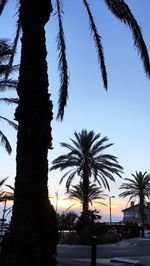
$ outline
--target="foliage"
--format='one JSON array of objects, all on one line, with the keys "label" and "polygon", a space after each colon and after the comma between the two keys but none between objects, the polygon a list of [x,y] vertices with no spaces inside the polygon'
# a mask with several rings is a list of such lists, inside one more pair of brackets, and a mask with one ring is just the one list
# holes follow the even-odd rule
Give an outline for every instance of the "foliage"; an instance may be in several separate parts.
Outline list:
[{"label": "foliage", "polygon": [[108,244],[109,242],[109,244],[118,242],[119,240],[119,239],[118,235],[113,233],[114,232],[105,232],[105,233],[99,236],[98,235],[97,243],[100,244]]},{"label": "foliage", "polygon": [[100,223],[95,223],[97,224],[91,224],[84,226],[80,227],[80,230],[78,226],[77,231],[77,232],[80,237],[80,243],[83,244],[91,244],[91,237],[96,235],[97,239],[101,237],[100,236],[106,233],[105,227],[104,225]]},{"label": "foliage", "polygon": [[[54,170],[59,169],[62,171],[68,169],[68,171],[61,177],[60,184],[61,184],[63,180],[67,177],[66,187],[68,191],[72,181],[75,176],[79,176],[84,182],[84,178],[88,180],[93,177],[96,182],[101,186],[103,185],[105,189],[106,188],[110,189],[107,179],[115,181],[114,174],[120,177],[123,169],[119,164],[116,157],[112,155],[104,153],[107,148],[113,145],[112,143],[106,144],[108,137],[99,138],[102,136],[99,134],[95,134],[94,130],[88,132],[85,128],[82,131],[78,133],[75,130],[74,135],[75,139],[71,139],[71,144],[64,142],[60,143],[61,147],[68,149],[68,153],[61,155],[52,161],[52,166],[49,170]],[[86,172],[86,177],[85,175]]]},{"label": "foliage", "polygon": [[[105,199],[106,194],[104,194],[102,189],[100,187],[96,186],[96,184],[89,182],[88,194],[88,198],[89,204],[91,204],[92,207],[94,203],[98,203],[103,205],[107,205],[103,203],[96,200],[103,199]],[[72,189],[69,189],[68,193],[66,192],[68,195],[67,199],[75,201],[77,201],[77,203],[72,204],[67,210],[71,208],[76,204],[79,202],[83,207],[84,196],[83,193],[83,183],[81,180],[80,183],[76,185],[72,186]]]},{"label": "foliage", "polygon": [[[74,132],[75,139],[70,139],[72,143],[70,144],[63,142],[62,141],[61,146],[69,150],[65,155],[61,155],[52,161],[52,166],[49,170],[54,170],[59,169],[62,171],[67,169],[66,173],[61,177],[60,184],[67,176],[66,187],[68,193],[69,191],[70,185],[73,180],[75,176],[79,176],[82,182],[82,196],[83,200],[82,201],[84,221],[86,223],[88,223],[90,218],[88,213],[89,207],[90,197],[89,199],[90,194],[89,185],[92,177],[96,183],[98,183],[101,188],[102,184],[105,188],[110,189],[107,179],[110,179],[111,181],[115,181],[114,174],[120,177],[123,169],[119,164],[116,157],[112,155],[108,154],[103,151],[113,144],[106,144],[108,138],[106,137],[100,138],[101,134],[97,134],[93,131],[88,131],[84,128],[80,133]],[[77,188],[76,188],[79,192],[78,186]]]},{"label": "foliage", "polygon": [[[12,48],[7,39],[0,39],[0,92],[4,92],[6,90],[11,89],[15,89],[17,85],[17,81],[10,78],[6,80],[5,79],[6,72],[8,71],[8,63],[10,58],[12,54]],[[8,139],[4,133],[0,130],[0,139],[1,143],[4,147],[7,153],[10,154],[12,150],[11,146]],[[12,121],[7,118],[0,116],[0,121],[3,121],[7,123],[7,124],[15,129],[17,129],[17,125]],[[16,103],[17,101],[17,99],[13,98],[0,98],[0,102],[4,102],[9,104],[12,103]],[[18,70],[18,66],[12,66],[10,69],[10,70],[11,75],[14,71]]]},{"label": "foliage", "polygon": [[[8,178],[3,178],[5,179],[0,180],[0,188],[1,188],[3,184],[4,184],[7,179]],[[2,201],[2,199],[4,192],[0,190],[0,201]]]},{"label": "foliage", "polygon": [[[62,120],[64,115],[64,109],[67,103],[69,82],[69,74],[67,58],[66,53],[66,46],[65,35],[63,27],[63,13],[64,15],[63,9],[62,0],[55,0],[56,5],[55,13],[58,19],[58,33],[57,37],[58,59],[58,67],[60,78],[60,87],[58,105],[58,111],[57,118]],[[144,69],[148,77],[150,76],[149,59],[147,48],[142,35],[141,29],[131,11],[127,4],[122,0],[116,0],[115,3],[110,0],[104,0],[105,4],[114,16],[129,27],[132,33],[134,44],[137,49],[138,50],[143,63]],[[97,53],[98,61],[103,82],[104,87],[107,91],[108,86],[107,73],[105,63],[104,50],[103,48],[102,39],[97,29],[97,26],[95,22],[94,17],[92,13],[91,8],[87,0],[82,0],[89,19],[90,30],[91,30]],[[13,61],[22,27],[21,26],[20,11],[21,1],[16,0],[18,9],[18,13],[19,17],[17,21],[17,28],[15,37],[13,42],[12,49],[13,53],[10,59],[9,65],[10,69]],[[2,14],[6,4],[8,1],[4,0],[0,0],[0,15]],[[51,0],[49,0],[49,4],[52,10]],[[6,76],[8,77],[10,70],[9,70]]]},{"label": "foliage", "polygon": [[74,229],[75,227],[75,223],[78,216],[77,215],[77,214],[71,211],[69,212],[64,212],[61,214],[58,213],[57,216],[58,230],[60,231],[64,230],[68,230],[70,231]]},{"label": "foliage", "polygon": [[73,245],[81,244],[80,237],[75,231],[70,231],[72,232],[63,233],[62,231],[61,236],[59,240],[59,243],[64,244],[71,244],[69,245],[75,244]]},{"label": "foliage", "polygon": [[[89,222],[88,225],[94,224],[100,221],[102,217],[100,214],[100,211],[99,211],[95,209],[93,210],[88,210],[87,214],[89,218]],[[81,214],[78,218],[78,219],[76,223],[76,228],[78,231],[83,227],[85,226],[84,219],[84,212],[81,212]]]},{"label": "foliage", "polygon": [[[145,217],[144,212],[144,205],[146,201],[146,199],[150,200],[150,174],[149,174],[146,172],[142,173],[141,171],[137,172],[137,170],[135,174],[131,174],[133,177],[133,179],[127,178],[123,179],[127,182],[124,182],[120,187],[120,189],[124,190],[123,192],[118,195],[123,198],[128,197],[129,197],[129,202],[133,199],[138,199],[140,208],[140,211],[142,223],[144,226],[144,221]],[[142,227],[142,234],[144,237],[144,230]]]},{"label": "foliage", "polygon": [[150,197],[150,174],[147,174],[147,172],[142,173],[141,171],[137,172],[137,170],[135,174],[131,174],[133,177],[133,179],[127,178],[124,179],[126,182],[123,183],[120,187],[121,190],[125,190],[123,192],[118,195],[123,198],[128,197],[130,202],[132,199],[136,200],[134,199],[138,198],[140,204],[140,200],[142,197],[144,201],[143,204],[146,200],[146,197],[149,201]]},{"label": "foliage", "polygon": [[101,223],[95,223],[97,224],[85,226],[81,228],[80,229],[79,231],[75,231],[62,233],[60,239],[60,243],[67,244],[74,244],[79,245],[77,244],[91,245],[92,240],[92,236],[96,236],[96,240],[97,244],[102,244],[115,243],[119,241],[118,235],[117,234],[113,232],[108,232],[110,231],[106,230],[105,225]]},{"label": "foliage", "polygon": [[[8,265],[45,265],[55,265],[57,261],[55,260],[57,237],[55,215],[52,207],[48,203],[47,178],[47,150],[52,147],[51,124],[52,118],[52,104],[49,100],[48,89],[45,36],[44,27],[47,22],[52,12],[52,7],[51,0],[39,1],[20,0],[22,1],[17,1],[18,5],[18,11],[17,32],[13,46],[13,50],[15,53],[16,44],[19,37],[20,28],[22,28],[23,35],[22,36],[21,63],[19,79],[19,83],[17,87],[19,98],[19,104],[15,116],[19,124],[18,132],[17,157],[16,155],[17,165],[17,169],[15,187],[15,201],[10,234],[3,243],[1,251],[1,263],[3,266]],[[115,4],[110,0],[105,0],[106,4],[113,14],[118,17],[121,21],[127,24],[132,31],[135,45],[138,49],[142,58],[146,72],[149,76],[150,71],[147,50],[139,27],[130,10],[123,0],[116,0]],[[61,0],[56,0],[59,26],[58,44],[59,56],[59,65],[61,80],[61,84],[58,117],[62,120],[68,92],[68,70],[66,62],[65,45],[65,39],[62,24],[62,17]],[[83,0],[88,15],[93,36],[95,41],[105,87],[106,87],[106,75],[101,38],[98,34],[94,20],[87,0]],[[0,13],[1,15],[8,0],[0,0]],[[11,66],[14,54],[13,52],[9,64]],[[28,190],[28,196],[26,200],[25,197]],[[6,76],[8,80],[8,72]]]}]

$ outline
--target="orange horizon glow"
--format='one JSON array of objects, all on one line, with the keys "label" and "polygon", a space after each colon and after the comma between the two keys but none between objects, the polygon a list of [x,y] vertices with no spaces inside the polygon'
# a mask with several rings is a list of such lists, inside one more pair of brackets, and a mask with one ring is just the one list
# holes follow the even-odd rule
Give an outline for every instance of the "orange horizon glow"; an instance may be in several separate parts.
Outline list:
[{"label": "orange horizon glow", "polygon": [[[81,212],[82,210],[82,205],[77,202],[72,200],[66,199],[65,200],[63,196],[59,196],[58,200],[56,202],[56,197],[50,198],[50,200],[55,209],[55,211],[57,207],[57,212],[60,213],[67,210],[72,204],[76,204],[71,208],[67,211]],[[127,200],[114,198],[111,203],[111,210],[112,216],[121,217],[123,217],[122,210],[126,208],[126,207],[127,202],[125,201]],[[105,206],[99,203],[94,202],[93,207],[90,206],[91,210],[95,208],[100,211],[100,214],[105,216],[109,216],[110,214],[110,207],[107,200],[101,200],[102,203],[107,204],[107,206]]]}]

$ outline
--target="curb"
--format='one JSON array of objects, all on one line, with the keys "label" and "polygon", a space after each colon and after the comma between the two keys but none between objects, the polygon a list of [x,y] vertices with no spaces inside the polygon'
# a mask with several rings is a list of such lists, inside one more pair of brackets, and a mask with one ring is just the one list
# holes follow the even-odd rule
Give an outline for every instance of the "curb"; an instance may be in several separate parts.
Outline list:
[{"label": "curb", "polygon": [[138,261],[140,260],[134,259],[124,258],[118,257],[116,257],[109,260],[112,262],[127,263],[127,264],[139,266],[144,266]]}]

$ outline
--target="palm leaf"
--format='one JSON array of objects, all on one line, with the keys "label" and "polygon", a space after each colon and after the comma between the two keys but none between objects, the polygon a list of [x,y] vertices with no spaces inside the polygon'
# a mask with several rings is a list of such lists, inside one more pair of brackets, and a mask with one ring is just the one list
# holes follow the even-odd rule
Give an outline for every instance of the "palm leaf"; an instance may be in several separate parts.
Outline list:
[{"label": "palm leaf", "polygon": [[68,93],[69,78],[68,71],[68,66],[66,58],[66,49],[65,38],[62,21],[62,10],[61,6],[62,4],[61,0],[57,0],[57,9],[59,28],[59,32],[57,38],[57,45],[59,53],[59,64],[60,80],[60,88],[58,104],[58,110],[57,119],[58,119],[62,120],[64,115],[64,107],[65,107],[67,103]]},{"label": "palm leaf", "polygon": [[100,35],[98,33],[94,20],[93,16],[88,3],[87,0],[83,0],[83,2],[85,6],[89,17],[90,27],[93,34],[94,39],[97,51],[98,56],[98,60],[100,64],[102,76],[103,81],[104,85],[104,87],[107,91],[107,75],[105,63],[104,57],[103,48]]},{"label": "palm leaf", "polygon": [[1,15],[3,11],[6,4],[7,4],[8,0],[0,0],[0,15]]},{"label": "palm leaf", "polygon": [[1,180],[0,181],[0,187],[3,185],[8,178],[7,176],[6,178],[5,178]]},{"label": "palm leaf", "polygon": [[1,143],[4,147],[8,154],[11,154],[12,150],[11,146],[7,138],[3,133],[4,132],[0,131],[0,137]]},{"label": "palm leaf", "polygon": [[18,98],[0,98],[0,102],[3,102],[9,104],[18,104]]},{"label": "palm leaf", "polygon": [[16,124],[12,121],[2,116],[0,116],[0,119],[4,120],[6,122],[12,127],[17,130],[18,129],[18,125]]},{"label": "palm leaf", "polygon": [[17,28],[16,33],[12,46],[12,51],[9,62],[7,72],[6,70],[5,78],[6,82],[7,82],[9,75],[10,74],[12,70],[12,66],[13,64],[14,58],[16,51],[19,38],[21,30],[20,18],[19,20],[18,18],[17,24]]},{"label": "palm leaf", "polygon": [[105,0],[105,2],[108,7],[115,16],[123,22],[128,25],[132,32],[134,41],[134,44],[140,53],[143,63],[146,74],[150,77],[150,65],[149,58],[146,45],[143,38],[140,27],[139,26],[133,15],[128,6],[123,0],[114,0],[116,1],[109,0]]},{"label": "palm leaf", "polygon": [[1,80],[0,81],[0,91],[3,92],[9,89],[16,89],[17,85],[17,81],[16,80],[8,79],[7,80],[7,81],[3,79]]}]

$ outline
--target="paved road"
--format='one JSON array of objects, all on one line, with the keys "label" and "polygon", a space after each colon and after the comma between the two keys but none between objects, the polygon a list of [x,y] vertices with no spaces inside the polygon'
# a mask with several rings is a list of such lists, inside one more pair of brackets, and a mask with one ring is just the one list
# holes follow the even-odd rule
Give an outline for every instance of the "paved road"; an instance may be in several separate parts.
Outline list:
[{"label": "paved road", "polygon": [[[97,265],[107,265],[105,264],[107,263],[101,264],[103,260],[104,262],[110,261],[111,258],[117,257],[130,258],[136,260],[134,259],[139,259],[139,257],[143,257],[148,258],[149,255],[150,257],[150,239],[132,239],[130,240],[122,241],[117,244],[101,245],[97,246]],[[88,246],[64,245],[58,245],[58,266],[72,266],[76,265],[81,266],[90,266],[91,248],[92,247]],[[127,265],[129,264],[121,263],[117,263],[117,266],[120,266]],[[116,263],[111,263],[111,265],[116,265]],[[150,262],[149,261],[149,266],[150,266]]]}]

